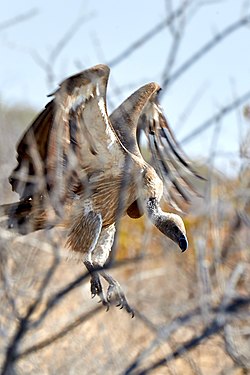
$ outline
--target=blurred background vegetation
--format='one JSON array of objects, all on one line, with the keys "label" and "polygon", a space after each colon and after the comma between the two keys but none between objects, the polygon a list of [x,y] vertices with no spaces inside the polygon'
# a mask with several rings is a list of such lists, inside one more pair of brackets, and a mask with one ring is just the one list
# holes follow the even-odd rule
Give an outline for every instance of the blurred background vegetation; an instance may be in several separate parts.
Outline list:
[{"label": "blurred background vegetation", "polygon": [[[163,86],[162,105],[186,152],[190,153],[196,168],[207,180],[205,184],[196,187],[203,197],[195,197],[189,207],[183,207],[190,247],[186,253],[180,254],[175,245],[155,230],[145,218],[134,220],[126,217],[121,220],[116,258],[111,272],[121,283],[131,304],[135,309],[135,319],[113,306],[108,312],[90,296],[88,277],[84,273],[83,266],[67,258],[61,233],[55,230],[49,232],[41,231],[24,237],[11,233],[1,222],[0,233],[1,280],[0,331],[0,358],[3,374],[234,374],[248,374],[250,370],[250,253],[250,104],[249,75],[242,76],[246,70],[249,74],[248,53],[250,16],[249,1],[239,1],[237,11],[231,9],[233,1],[177,1],[166,0],[155,4],[140,1],[135,5],[139,24],[139,32],[135,26],[136,19],[131,1],[121,2],[121,8],[111,1],[104,1],[100,7],[94,7],[94,16],[89,2],[85,11],[85,2],[78,3],[79,15],[73,13],[62,17],[60,8],[57,13],[53,5],[49,19],[59,31],[51,36],[50,47],[45,55],[43,46],[35,45],[26,49],[17,45],[18,35],[24,27],[32,35],[35,23],[44,22],[45,14],[39,8],[20,11],[13,7],[8,17],[0,19],[1,48],[23,55],[29,54],[32,58],[22,63],[17,59],[11,62],[13,71],[23,71],[28,89],[17,79],[18,85],[22,84],[21,97],[13,93],[13,77],[9,76],[11,90],[6,89],[8,82],[3,70],[0,104],[0,204],[14,201],[19,197],[11,191],[7,178],[15,164],[15,145],[21,135],[38,112],[38,102],[46,104],[45,94],[68,74],[96,63],[111,63],[111,68],[110,109],[141,84],[155,79]],[[74,38],[81,41],[81,49],[90,44],[91,48],[85,60],[79,61],[79,52],[74,43]],[[123,13],[124,18],[119,30],[124,38],[118,46],[111,38]],[[225,66],[234,53],[242,64],[233,66],[229,77]],[[102,41],[102,27],[109,24],[110,40]],[[94,34],[88,33],[84,27],[93,16]],[[215,66],[224,64],[226,69],[215,74]],[[216,24],[218,9],[225,24]],[[33,39],[43,40],[43,34],[37,32]],[[34,80],[36,84],[43,81],[36,90],[30,82]],[[170,38],[167,49],[163,42],[166,37]],[[209,84],[201,80],[202,74],[209,79]],[[205,30],[205,20],[210,26],[210,33]],[[202,69],[197,79],[195,68]],[[32,96],[45,98],[32,101]],[[225,93],[230,86],[232,95]],[[158,56],[164,56],[160,62]]]}]

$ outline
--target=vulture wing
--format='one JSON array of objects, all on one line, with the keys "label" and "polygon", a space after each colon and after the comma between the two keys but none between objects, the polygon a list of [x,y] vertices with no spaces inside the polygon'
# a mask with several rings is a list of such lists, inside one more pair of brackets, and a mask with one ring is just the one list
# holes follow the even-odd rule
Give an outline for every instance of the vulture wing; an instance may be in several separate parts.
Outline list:
[{"label": "vulture wing", "polygon": [[164,196],[169,203],[176,209],[179,210],[182,204],[181,200],[189,203],[193,194],[197,195],[191,181],[193,177],[204,180],[193,168],[188,158],[185,154],[176,140],[172,131],[168,123],[158,102],[158,96],[156,92],[146,104],[140,117],[138,122],[137,133],[137,138],[140,145],[142,145],[142,137],[143,131],[146,137],[151,155],[151,162],[164,183]]},{"label": "vulture wing", "polygon": [[46,194],[50,196],[53,207],[57,210],[58,203],[63,203],[68,198],[72,199],[75,194],[85,194],[87,190],[97,186],[102,181],[98,191],[98,196],[104,195],[106,199],[112,199],[112,192],[121,182],[126,152],[113,129],[108,117],[106,107],[106,91],[109,74],[109,68],[104,65],[98,65],[71,77],[62,82],[58,90],[53,94],[54,98],[34,121],[24,135],[17,147],[17,166],[10,176],[10,182],[14,191],[20,194],[21,202],[33,201],[35,198],[41,201]]},{"label": "vulture wing", "polygon": [[[111,122],[121,141],[130,152],[140,157],[144,156],[155,169],[164,182],[164,197],[175,209],[179,210],[182,205],[182,201],[189,202],[192,194],[193,193],[197,194],[189,180],[189,176],[193,176],[197,178],[202,179],[195,171],[192,167],[190,162],[181,149],[176,140],[158,102],[158,95],[160,88],[156,83],[151,83],[142,87],[135,92],[127,99],[114,111],[110,117]],[[135,217],[141,216],[136,214],[136,204],[134,203],[127,212],[130,216]]]},{"label": "vulture wing", "polygon": [[[55,97],[37,117],[23,136],[17,147],[17,158],[18,164],[10,176],[10,182],[14,191],[18,192],[21,198],[29,198],[38,193],[42,195],[45,189],[51,189],[64,181],[64,185],[69,182],[73,174],[78,174],[78,177],[95,174],[95,179],[98,172],[109,172],[115,174],[119,173],[124,160],[124,150],[108,118],[106,107],[106,91],[109,72],[109,68],[104,65],[98,65],[63,81],[58,90],[54,93]],[[46,176],[46,187],[38,181],[40,176]]]},{"label": "vulture wing", "polygon": [[18,193],[21,199],[27,199],[38,193],[42,195],[45,188],[41,177],[46,175],[46,161],[48,149],[48,142],[53,122],[55,107],[54,99],[47,104],[45,108],[32,123],[23,136],[17,146],[17,157],[18,165],[13,171],[9,178],[9,180],[12,186],[12,190]]},{"label": "vulture wing", "polygon": [[[47,183],[50,191],[55,189],[57,195],[64,199],[67,194],[73,190],[76,193],[80,193],[87,183],[96,185],[99,181],[110,180],[110,185],[122,176],[125,157],[125,151],[111,125],[106,108],[106,92],[109,73],[109,68],[103,64],[97,66],[71,77],[63,82],[58,90],[55,94],[55,102],[56,108],[48,145],[47,160],[46,164],[47,172]],[[112,190],[110,194],[112,197]]]}]

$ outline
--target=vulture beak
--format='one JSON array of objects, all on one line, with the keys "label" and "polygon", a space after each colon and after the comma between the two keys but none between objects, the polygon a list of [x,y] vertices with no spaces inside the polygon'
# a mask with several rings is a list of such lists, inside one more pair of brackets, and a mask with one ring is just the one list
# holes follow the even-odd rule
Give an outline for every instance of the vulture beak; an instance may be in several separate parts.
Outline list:
[{"label": "vulture beak", "polygon": [[182,251],[183,252],[187,250],[188,246],[188,241],[185,235],[183,234],[182,234],[179,239],[179,246]]}]

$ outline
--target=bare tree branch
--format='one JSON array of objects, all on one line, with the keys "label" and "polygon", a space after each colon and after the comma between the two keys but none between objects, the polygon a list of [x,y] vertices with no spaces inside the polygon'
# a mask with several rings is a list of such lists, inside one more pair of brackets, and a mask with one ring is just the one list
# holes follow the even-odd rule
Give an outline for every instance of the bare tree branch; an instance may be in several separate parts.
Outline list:
[{"label": "bare tree branch", "polygon": [[[220,316],[216,316],[211,323],[206,326],[205,327],[200,334],[187,341],[187,342],[181,345],[174,351],[167,356],[157,361],[153,364],[145,369],[135,373],[138,375],[144,375],[149,374],[153,370],[159,367],[167,364],[173,360],[182,356],[185,352],[190,350],[203,342],[207,340],[213,335],[219,332],[224,328],[225,324],[225,319],[221,320]],[[245,298],[241,298],[234,299],[231,303],[224,307],[225,308],[224,312],[227,317],[232,319],[239,311],[241,309],[250,305],[250,297]],[[132,374],[134,370],[138,367],[137,360],[130,365],[124,373],[124,375]],[[220,313],[220,306],[214,309],[215,312]]]},{"label": "bare tree branch", "polygon": [[164,93],[167,86],[174,83],[177,79],[199,60],[203,57],[216,46],[228,37],[233,33],[250,23],[250,15],[247,15],[236,22],[225,28],[222,32],[218,34],[207,43],[200,49],[184,62],[172,75],[164,80],[161,85]]},{"label": "bare tree branch", "polygon": [[92,310],[86,313],[87,312],[85,312],[77,317],[74,321],[68,324],[57,333],[52,335],[36,344],[29,347],[23,351],[19,353],[17,353],[13,360],[17,360],[21,359],[34,352],[36,352],[48,346],[57,341],[68,334],[71,331],[86,321],[92,318],[98,313],[104,310],[102,306],[97,306]]},{"label": "bare tree branch", "polygon": [[183,14],[189,4],[189,1],[185,1],[184,3],[165,20],[159,23],[146,33],[140,38],[134,42],[127,48],[117,56],[108,62],[109,67],[113,67],[129,57],[129,56],[140,48],[157,34],[170,25],[171,25],[174,20]]},{"label": "bare tree branch", "polygon": [[205,121],[200,125],[198,126],[180,141],[183,144],[190,142],[191,140],[201,133],[206,130],[215,123],[216,123],[222,119],[223,117],[227,115],[239,106],[245,102],[250,99],[250,91],[248,91],[240,97],[236,99],[236,100],[224,107],[217,113]]},{"label": "bare tree branch", "polygon": [[51,51],[47,59],[40,56],[38,52],[34,50],[30,50],[29,52],[32,57],[37,64],[45,71],[46,75],[47,82],[49,86],[54,82],[55,77],[54,70],[54,66],[59,56],[63,50],[70,41],[84,24],[92,18],[95,14],[94,12],[87,15],[80,16],[69,28]]},{"label": "bare tree branch", "polygon": [[94,12],[90,13],[91,14],[81,16],[72,24],[62,37],[57,43],[51,52],[49,56],[50,63],[54,64],[56,60],[62,51],[69,42],[86,22],[87,21],[91,20],[95,15],[95,13]]},{"label": "bare tree branch", "polygon": [[[180,46],[182,38],[183,34],[184,36],[184,31],[185,23],[184,12],[180,17],[179,16],[180,20],[178,27],[173,23],[169,24],[169,29],[171,33],[172,37],[172,45],[170,51],[169,51],[166,63],[164,69],[163,68],[162,81],[163,81],[167,80],[170,75],[171,70],[175,63]],[[172,2],[167,0],[166,5],[166,9],[168,13],[172,13]]]},{"label": "bare tree branch", "polygon": [[58,257],[55,255],[54,259],[42,282],[34,302],[30,304],[24,317],[20,319],[17,329],[12,339],[7,348],[5,357],[1,373],[1,375],[6,375],[12,373],[19,344],[22,339],[27,332],[29,328],[30,318],[36,309],[40,302],[42,298],[48,284],[58,265]]},{"label": "bare tree branch", "polygon": [[8,20],[1,23],[0,26],[0,31],[4,30],[10,27],[16,26],[17,24],[25,21],[35,16],[39,13],[37,8],[34,8],[30,10],[29,11],[16,16]]},{"label": "bare tree branch", "polygon": [[[51,296],[47,302],[45,307],[38,318],[32,324],[30,318],[38,306],[48,283],[58,264],[58,260],[56,256],[54,261],[47,273],[42,283],[35,302],[30,305],[26,314],[20,321],[17,330],[7,348],[4,364],[2,370],[1,375],[7,375],[12,370],[15,363],[19,358],[18,349],[19,344],[29,329],[37,328],[45,318],[65,295],[66,295],[71,291],[80,286],[89,275],[87,272],[77,278],[72,282],[68,284],[58,292]],[[136,258],[129,259],[112,264],[108,263],[105,265],[107,266],[99,269],[106,269],[112,266],[112,268],[120,267],[128,263],[142,260],[141,256]],[[62,337],[70,330],[74,328],[78,321],[78,320],[63,329]],[[58,333],[52,336],[52,337],[41,344],[41,349],[48,344],[45,343],[57,340]],[[91,314],[87,314],[85,319],[82,315],[80,324],[84,320],[91,316]],[[29,353],[31,349],[29,348]]]},{"label": "bare tree branch", "polygon": [[7,257],[6,252],[7,252],[4,247],[2,243],[4,241],[0,241],[0,245],[1,249],[0,253],[0,275],[3,285],[3,291],[7,300],[10,305],[15,319],[20,319],[19,313],[16,305],[16,301],[15,296],[12,295],[12,292],[9,279],[6,268],[7,268]]},{"label": "bare tree branch", "polygon": [[250,363],[249,340],[249,328],[246,332],[246,338],[245,343],[242,339],[243,334],[244,336],[244,331],[240,333],[240,330],[238,326],[235,330],[232,325],[229,324],[228,323],[224,329],[224,333],[223,338],[224,338],[225,346],[227,352],[236,364],[246,371],[250,369]]},{"label": "bare tree branch", "polygon": [[180,45],[181,39],[182,34],[180,30],[177,30],[173,36],[172,45],[170,51],[168,55],[167,61],[165,65],[164,70],[162,77],[163,82],[164,81],[167,80],[170,74],[170,72],[175,62]]}]

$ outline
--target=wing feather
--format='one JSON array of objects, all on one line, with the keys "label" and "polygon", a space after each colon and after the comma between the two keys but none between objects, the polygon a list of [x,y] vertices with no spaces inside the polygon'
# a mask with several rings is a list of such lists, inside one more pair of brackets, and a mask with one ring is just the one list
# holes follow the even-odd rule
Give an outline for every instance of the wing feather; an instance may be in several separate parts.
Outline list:
[{"label": "wing feather", "polygon": [[[17,158],[18,164],[10,176],[10,182],[14,191],[20,194],[21,204],[28,202],[33,211],[33,206],[40,212],[46,207],[51,204],[55,212],[61,214],[60,210],[68,198],[74,201],[74,194],[78,194],[83,197],[90,194],[94,177],[106,175],[110,183],[122,176],[126,152],[111,124],[106,110],[106,93],[109,69],[106,65],[98,65],[92,68],[70,77],[61,83],[58,89],[53,93],[54,97],[34,121],[26,132],[17,146]],[[108,187],[103,194],[107,205],[112,203],[112,194],[108,195]]]},{"label": "wing feather", "polygon": [[[180,198],[189,203],[193,195],[199,195],[194,188],[188,176],[204,180],[193,168],[187,157],[182,150],[175,138],[158,102],[157,93],[148,100],[138,121],[138,130],[139,138],[142,138],[140,133],[144,132],[150,146],[152,164],[157,170],[164,182],[165,187],[164,192],[165,198],[177,209],[181,209],[182,204]],[[172,185],[177,194],[173,194],[171,186]]]},{"label": "wing feather", "polygon": [[49,140],[47,165],[49,186],[52,191],[55,187],[58,199],[64,199],[71,184],[72,175],[77,171],[85,177],[99,171],[106,172],[114,177],[121,175],[124,162],[124,155],[125,151],[110,123],[106,108],[106,91],[109,72],[108,66],[100,65],[72,77],[63,82],[55,95],[56,110]]},{"label": "wing feather", "polygon": [[108,170],[115,174],[119,174],[124,161],[124,150],[109,120],[106,108],[106,91],[109,74],[109,68],[104,65],[98,65],[64,80],[53,94],[55,98],[51,101],[33,122],[22,138],[17,147],[17,158],[18,164],[10,176],[10,182],[14,191],[18,192],[21,199],[27,199],[36,194],[43,195],[45,192],[38,188],[34,155],[31,154],[31,143],[36,146],[37,156],[42,164],[42,171],[46,179],[46,189],[51,190],[55,187],[61,198],[65,193],[68,186],[82,179],[86,180],[86,176],[95,172]]},{"label": "wing feather", "polygon": [[[131,154],[138,158],[143,158],[141,150],[145,148],[145,139],[147,140],[150,153],[149,161],[155,169],[164,182],[164,190],[166,199],[177,209],[180,205],[180,198],[187,202],[190,200],[190,192],[194,192],[193,186],[187,175],[201,178],[192,167],[190,163],[178,144],[158,103],[159,86],[155,83],[150,83],[142,87],[134,93],[117,108],[109,118],[106,107],[106,93],[109,74],[109,68],[104,65],[99,65],[70,77],[62,82],[58,89],[53,93],[54,97],[27,130],[17,147],[17,158],[18,164],[10,176],[10,181],[13,190],[20,194],[20,199],[25,201],[34,199],[43,203],[43,196],[49,195],[55,206],[64,201],[67,196],[72,198],[72,194],[89,195],[90,189],[96,189],[96,181],[100,185],[97,197],[108,204],[117,206],[118,197],[112,202],[111,192],[114,197],[124,174],[126,155]],[[134,217],[139,217],[142,213],[139,209],[140,205],[132,201],[128,212]],[[101,178],[105,175],[106,180],[101,185]],[[141,143],[143,132],[146,136]]]},{"label": "wing feather", "polygon": [[[144,86],[135,92],[116,109],[112,114],[110,118],[114,128],[118,135],[121,141],[130,152],[139,157],[146,154],[143,150],[145,150],[145,140],[147,140],[147,145],[150,152],[149,162],[155,169],[164,182],[164,195],[167,201],[176,209],[180,209],[181,203],[180,198],[189,203],[192,194],[198,195],[188,177],[188,176],[203,179],[193,168],[190,162],[182,150],[175,138],[158,102],[158,94],[160,89],[158,85],[153,83]],[[135,213],[134,205],[131,209],[131,215],[139,215],[139,212]],[[177,194],[172,193],[174,188]]]},{"label": "wing feather", "polygon": [[[36,193],[40,194],[42,193],[39,189],[38,182],[36,178],[36,162],[37,158],[41,162],[42,168],[42,173],[46,176],[46,170],[44,160],[46,159],[48,148],[48,141],[54,114],[54,102],[52,101],[47,104],[45,108],[32,123],[23,136],[17,146],[17,158],[18,164],[9,177],[10,184],[12,185],[12,190],[16,192],[20,195],[20,199],[27,199]],[[36,160],[34,158],[31,151],[33,146],[36,151]]]}]

